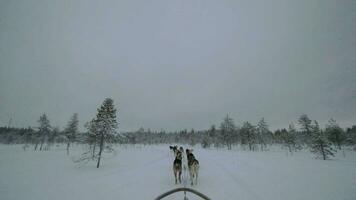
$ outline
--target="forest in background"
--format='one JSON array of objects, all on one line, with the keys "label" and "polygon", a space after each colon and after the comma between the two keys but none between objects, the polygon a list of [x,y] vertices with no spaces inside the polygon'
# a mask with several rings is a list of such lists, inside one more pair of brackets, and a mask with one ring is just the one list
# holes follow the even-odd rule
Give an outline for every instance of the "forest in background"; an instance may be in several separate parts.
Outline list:
[{"label": "forest in background", "polygon": [[[92,121],[86,123],[85,127],[87,131],[79,132],[78,123],[78,114],[73,114],[66,127],[62,130],[57,127],[51,125],[46,113],[39,118],[37,127],[22,128],[8,127],[0,127],[0,143],[7,144],[24,144],[22,149],[26,150],[32,145],[34,150],[49,150],[52,145],[60,143],[67,144],[67,152],[69,155],[70,149],[70,145],[76,143],[90,145],[91,156],[94,158],[98,149],[100,153],[104,149],[111,149],[110,144],[144,144],[148,145],[157,144],[187,144],[193,146],[200,145],[204,148],[225,148],[230,149],[234,146],[240,146],[242,149],[250,151],[263,151],[268,150],[271,145],[280,145],[292,153],[300,150],[304,148],[309,148],[311,152],[321,156],[321,158],[326,159],[332,156],[336,151],[341,150],[346,146],[356,151],[356,125],[342,129],[334,119],[330,119],[324,128],[320,127],[317,121],[310,119],[305,113],[298,118],[298,124],[291,123],[285,128],[271,131],[267,122],[263,118],[255,124],[247,121],[241,124],[235,124],[234,119],[226,115],[218,127],[214,125],[205,130],[189,130],[185,129],[173,132],[159,131],[152,131],[149,129],[140,128],[139,130],[131,132],[118,133],[117,128],[118,124],[116,116],[116,110],[111,99],[105,99],[104,103],[98,110],[98,114],[94,117]],[[96,146],[100,148],[95,150]]]}]

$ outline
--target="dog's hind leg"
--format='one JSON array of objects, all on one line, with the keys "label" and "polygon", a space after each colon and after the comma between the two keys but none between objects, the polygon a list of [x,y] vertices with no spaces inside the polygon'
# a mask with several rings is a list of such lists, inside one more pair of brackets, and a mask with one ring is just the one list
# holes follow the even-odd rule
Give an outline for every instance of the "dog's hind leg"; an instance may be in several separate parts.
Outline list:
[{"label": "dog's hind leg", "polygon": [[196,167],[196,185],[197,183],[199,171],[199,163]]},{"label": "dog's hind leg", "polygon": [[179,183],[181,183],[181,177],[182,171],[179,171]]},{"label": "dog's hind leg", "polygon": [[191,184],[192,185],[193,185],[194,175],[192,171],[192,169],[189,169],[190,178]]},{"label": "dog's hind leg", "polygon": [[176,185],[177,183],[177,175],[175,170],[172,172],[174,172],[175,182]]}]

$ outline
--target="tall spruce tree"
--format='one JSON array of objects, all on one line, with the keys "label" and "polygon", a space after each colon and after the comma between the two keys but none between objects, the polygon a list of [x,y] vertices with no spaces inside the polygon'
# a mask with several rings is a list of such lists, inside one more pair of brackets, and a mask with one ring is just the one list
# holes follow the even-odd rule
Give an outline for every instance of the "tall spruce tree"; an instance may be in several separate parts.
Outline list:
[{"label": "tall spruce tree", "polygon": [[102,105],[98,110],[98,112],[96,116],[96,127],[98,132],[99,140],[99,150],[97,164],[97,168],[99,168],[103,150],[104,150],[104,147],[111,148],[108,144],[112,143],[115,138],[116,134],[116,130],[118,126],[118,123],[116,117],[116,110],[113,103],[113,99],[108,98],[106,99],[105,99]]},{"label": "tall spruce tree", "polygon": [[311,152],[315,154],[319,157],[320,156],[325,160],[329,158],[330,156],[334,156],[334,151],[331,145],[331,142],[329,142],[324,132],[320,129],[318,124],[317,121],[314,121],[314,125],[312,127],[312,138],[310,146],[311,150]]},{"label": "tall spruce tree", "polygon": [[75,142],[77,138],[78,132],[78,125],[79,121],[78,118],[78,114],[76,113],[74,113],[67,125],[67,126],[64,131],[65,135],[67,139],[67,146],[66,151],[67,149],[67,155],[69,155],[69,152],[70,144]]}]

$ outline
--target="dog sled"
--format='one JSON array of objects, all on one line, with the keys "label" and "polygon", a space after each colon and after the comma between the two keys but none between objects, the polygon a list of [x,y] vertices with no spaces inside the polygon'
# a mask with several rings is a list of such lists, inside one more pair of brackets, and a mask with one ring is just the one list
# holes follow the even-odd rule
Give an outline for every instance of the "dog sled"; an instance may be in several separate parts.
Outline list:
[{"label": "dog sled", "polygon": [[190,188],[184,187],[179,188],[173,189],[162,194],[155,198],[155,200],[160,200],[175,193],[182,192],[184,192],[184,196],[183,200],[188,200],[187,196],[186,195],[187,192],[195,194],[195,195],[200,197],[201,198],[205,200],[211,200],[210,198],[203,194],[198,191],[195,190]]}]

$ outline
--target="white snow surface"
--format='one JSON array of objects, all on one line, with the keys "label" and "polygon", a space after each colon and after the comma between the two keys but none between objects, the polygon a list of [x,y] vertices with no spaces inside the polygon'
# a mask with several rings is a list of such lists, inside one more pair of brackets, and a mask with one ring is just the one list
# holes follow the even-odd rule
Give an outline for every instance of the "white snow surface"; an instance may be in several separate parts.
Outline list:
[{"label": "white snow surface", "polygon": [[[32,147],[25,152],[20,145],[0,145],[0,200],[123,200],[127,199],[134,200],[153,199],[162,193],[171,189],[184,186],[184,183],[175,185],[172,168],[174,157],[167,145],[148,146],[138,145],[119,145],[115,147],[117,153],[105,155],[101,166],[98,170],[93,162],[80,167],[71,161],[84,151],[81,145],[75,146],[70,156],[66,155],[65,146],[57,146],[48,151],[33,151]],[[345,157],[339,152],[335,158],[326,161],[316,159],[307,151],[298,152],[288,156],[285,150],[276,147],[269,151],[259,152],[252,152],[235,149],[231,150],[219,149],[203,149],[196,146],[193,151],[200,164],[198,185],[194,186],[186,185],[207,195],[212,199],[253,200],[356,200],[356,151],[347,151]],[[183,199],[183,193],[176,193],[175,195],[164,198],[166,199]],[[187,194],[190,200],[199,198],[192,194]],[[182,182],[186,181],[184,173]]]}]

